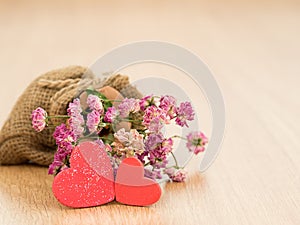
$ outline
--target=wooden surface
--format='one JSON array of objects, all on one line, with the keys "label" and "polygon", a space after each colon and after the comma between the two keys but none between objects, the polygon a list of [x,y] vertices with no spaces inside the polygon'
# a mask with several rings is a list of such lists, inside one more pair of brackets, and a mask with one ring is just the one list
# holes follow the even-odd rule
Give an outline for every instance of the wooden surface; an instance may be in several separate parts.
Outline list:
[{"label": "wooden surface", "polygon": [[156,205],[149,207],[130,207],[114,203],[94,208],[75,210],[61,206],[54,198],[51,192],[52,177],[47,175],[47,169],[35,166],[0,166],[0,225],[37,224],[231,224],[300,224],[300,118],[299,84],[300,80],[300,2],[284,1],[192,1],[185,3],[181,1],[124,2],[108,1],[73,1],[44,3],[32,0],[27,2],[17,1],[0,2],[0,58],[1,70],[0,81],[1,108],[0,121],[2,125],[17,98],[31,81],[40,74],[49,70],[73,64],[89,65],[98,57],[112,48],[135,40],[154,39],[176,43],[189,49],[197,54],[210,66],[223,92],[227,110],[227,130],[221,153],[213,165],[203,175],[196,172],[201,158],[193,160],[189,166],[190,176],[185,184],[167,183],[164,188],[164,195]]}]

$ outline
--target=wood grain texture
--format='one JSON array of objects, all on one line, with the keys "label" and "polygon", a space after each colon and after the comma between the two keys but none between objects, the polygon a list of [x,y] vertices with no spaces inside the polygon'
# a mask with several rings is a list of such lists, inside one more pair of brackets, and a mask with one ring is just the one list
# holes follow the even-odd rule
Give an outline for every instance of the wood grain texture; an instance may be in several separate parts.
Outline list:
[{"label": "wood grain texture", "polygon": [[300,144],[299,140],[300,126],[299,76],[300,72],[300,2],[284,1],[190,1],[185,3],[181,1],[122,2],[112,1],[52,1],[48,3],[32,0],[14,2],[0,1],[0,60],[1,64],[0,91],[1,98],[0,125],[4,122],[17,98],[25,88],[37,75],[52,69],[72,64],[89,65],[98,57],[112,48],[135,40],[154,39],[176,43],[190,49],[201,57],[211,68],[223,92],[227,110],[227,130],[221,153],[211,168],[202,174],[196,172],[201,158],[195,158],[189,165],[190,177],[185,184],[168,183],[164,185],[164,195],[156,205],[149,207],[131,207],[114,203],[94,208],[75,210],[61,206],[55,199],[51,192],[52,177],[47,175],[47,169],[31,165],[0,167],[0,225],[37,224],[214,224],[300,224]]}]

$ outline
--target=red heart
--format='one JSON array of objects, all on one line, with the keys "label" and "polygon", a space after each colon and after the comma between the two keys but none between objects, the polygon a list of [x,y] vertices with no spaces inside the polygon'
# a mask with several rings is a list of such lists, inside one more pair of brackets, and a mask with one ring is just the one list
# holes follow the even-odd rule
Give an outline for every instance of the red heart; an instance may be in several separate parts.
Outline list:
[{"label": "red heart", "polygon": [[70,168],[59,173],[54,179],[52,188],[54,195],[61,204],[75,208],[88,207],[101,205],[113,201],[115,197],[113,172],[110,160],[105,151],[97,144],[93,142],[83,142],[76,147],[73,151],[70,158]]},{"label": "red heart", "polygon": [[144,168],[142,163],[138,159],[134,158],[125,158],[121,163],[118,169],[116,178],[115,185],[116,200],[121,203],[129,205],[143,206],[147,206],[153,204],[159,200],[161,195],[161,189],[158,183],[148,178],[144,178]]}]

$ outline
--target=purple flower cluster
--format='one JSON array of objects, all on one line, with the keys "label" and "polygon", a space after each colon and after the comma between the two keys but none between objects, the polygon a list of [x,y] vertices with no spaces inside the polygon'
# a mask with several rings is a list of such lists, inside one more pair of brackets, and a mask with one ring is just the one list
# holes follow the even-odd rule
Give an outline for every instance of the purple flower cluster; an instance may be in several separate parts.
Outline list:
[{"label": "purple flower cluster", "polygon": [[145,142],[145,150],[142,154],[138,155],[138,157],[141,161],[145,163],[147,160],[151,166],[158,168],[161,168],[162,164],[160,163],[165,162],[166,162],[168,155],[172,150],[173,146],[173,140],[170,138],[166,139],[161,133],[155,134],[153,133],[148,136]]},{"label": "purple flower cluster", "polygon": [[90,109],[94,111],[96,111],[100,114],[102,114],[104,111],[103,105],[100,98],[98,96],[90,94],[87,99],[87,103]]},{"label": "purple flower cluster", "polygon": [[152,105],[154,105],[154,97],[152,95],[148,95],[144,97],[139,101],[140,109],[143,111],[148,107]]},{"label": "purple flower cluster", "polygon": [[73,131],[66,126],[66,124],[62,124],[59,126],[57,126],[53,135],[54,139],[56,140],[57,150],[57,151],[54,156],[54,160],[52,164],[49,167],[48,174],[53,174],[62,167],[62,166],[67,164],[67,161],[66,163],[68,157],[71,153],[74,147],[76,140],[76,136]]},{"label": "purple flower cluster", "polygon": [[139,111],[140,109],[139,100],[132,98],[125,98],[118,107],[118,109],[120,113],[121,118],[125,118],[129,116],[130,113],[135,113]]},{"label": "purple flower cluster", "polygon": [[82,135],[82,134],[84,131],[84,124],[85,122],[83,117],[81,113],[82,113],[82,109],[80,104],[80,100],[77,98],[72,101],[74,102],[69,103],[69,106],[67,110],[68,116],[70,116],[70,118],[68,121],[70,128],[70,130],[72,130],[74,134],[77,138]]},{"label": "purple flower cluster", "polygon": [[171,119],[175,118],[176,114],[176,99],[172,96],[165,95],[167,96],[162,96],[160,99],[160,103],[159,107],[165,111],[167,116]]},{"label": "purple flower cluster", "polygon": [[87,115],[87,120],[86,124],[88,128],[90,133],[98,132],[102,131],[98,129],[99,124],[101,120],[100,119],[101,113],[100,115],[99,111],[93,110],[92,112]]},{"label": "purple flower cluster", "polygon": [[169,122],[168,118],[167,120],[166,112],[162,109],[153,105],[145,109],[144,117],[143,120],[143,124],[150,132],[154,132],[159,133],[163,126],[163,124],[168,124]]},{"label": "purple flower cluster", "polygon": [[80,99],[77,98],[70,102],[67,111],[68,117],[69,115],[68,123],[57,126],[53,135],[56,142],[57,147],[57,151],[55,154],[53,163],[49,167],[48,174],[53,174],[59,172],[63,169],[68,167],[68,163],[69,157],[75,146],[78,139],[83,136],[86,128],[88,129],[90,133],[99,132],[98,126],[101,121],[101,115],[104,111],[102,103],[99,97],[94,95],[89,95],[87,99],[87,103],[91,112],[87,114],[86,122],[83,115],[83,111],[82,107],[80,103]]},{"label": "purple flower cluster", "polygon": [[112,107],[108,108],[106,113],[104,119],[105,122],[112,123],[117,122],[117,120],[119,116],[120,113],[119,112],[115,107]]},{"label": "purple flower cluster", "polygon": [[183,169],[176,169],[172,167],[173,168],[168,168],[163,171],[169,176],[169,177],[172,181],[177,182],[183,182],[185,181],[187,176],[187,172]]},{"label": "purple flower cluster", "polygon": [[147,129],[148,127],[149,132],[154,133],[159,133],[162,129],[164,126],[164,124],[162,123],[160,118],[158,117],[153,118],[147,125]]},{"label": "purple flower cluster", "polygon": [[194,111],[192,107],[190,102],[183,102],[185,103],[181,103],[179,107],[176,108],[176,122],[178,125],[183,127],[184,126],[188,127],[187,121],[191,121],[194,120]]},{"label": "purple flower cluster", "polygon": [[146,169],[145,167],[144,172],[144,176],[154,180],[157,179],[161,179],[162,177],[161,170],[157,169]]},{"label": "purple flower cluster", "polygon": [[90,110],[92,110],[89,114],[88,112],[87,118],[86,125],[90,133],[99,133],[102,129],[103,128],[99,126],[102,121],[101,121],[104,114],[104,108],[101,100],[98,96],[90,94],[87,99],[87,103],[88,105]]},{"label": "purple flower cluster", "polygon": [[[56,142],[57,148],[53,163],[49,167],[49,174],[56,174],[69,167],[69,158],[75,146],[87,135],[86,139],[93,138],[97,138],[96,142],[111,156],[112,165],[115,171],[123,159],[127,157],[136,157],[145,165],[145,176],[154,179],[162,179],[162,173],[167,174],[172,181],[179,182],[185,181],[187,173],[183,168],[179,166],[173,152],[173,138],[180,137],[176,135],[171,138],[165,137],[162,133],[163,127],[173,122],[182,127],[188,127],[188,122],[194,120],[195,113],[190,102],[183,102],[177,105],[176,100],[173,96],[167,95],[159,97],[151,95],[146,96],[142,99],[124,98],[117,107],[113,102],[95,93],[87,95],[87,108],[82,108],[79,98],[75,98],[69,105],[67,111],[67,116],[56,116],[60,118],[68,117],[67,123],[57,126],[53,135]],[[196,154],[203,152],[208,141],[207,137],[201,132],[192,132],[186,137],[188,150]],[[45,128],[50,117],[43,108],[38,108],[32,112],[32,124],[34,129],[39,132]],[[117,128],[113,125],[123,122],[129,122],[133,125],[137,123],[143,128],[126,130],[123,127],[115,132],[113,128]],[[176,165],[170,166],[168,162],[168,156],[173,156],[175,160]],[[135,120],[134,113],[139,115],[143,115],[143,120]]]},{"label": "purple flower cluster", "polygon": [[169,124],[171,120],[175,119],[176,124],[182,127],[184,126],[188,126],[187,121],[191,121],[194,120],[194,111],[190,102],[184,102],[179,105],[179,107],[176,106],[176,99],[172,96],[167,95],[161,97],[158,103],[153,103],[153,97],[147,96],[140,101],[140,106],[144,111],[143,125],[149,130],[149,132],[155,133],[159,133],[162,128],[165,124]]},{"label": "purple flower cluster", "polygon": [[152,166],[152,169],[145,168],[144,171],[145,169],[145,176],[149,178],[154,180],[156,179],[160,179],[162,178],[162,174],[163,170],[162,169],[166,168],[168,164],[168,160],[166,158],[165,160],[156,162],[155,165]]}]

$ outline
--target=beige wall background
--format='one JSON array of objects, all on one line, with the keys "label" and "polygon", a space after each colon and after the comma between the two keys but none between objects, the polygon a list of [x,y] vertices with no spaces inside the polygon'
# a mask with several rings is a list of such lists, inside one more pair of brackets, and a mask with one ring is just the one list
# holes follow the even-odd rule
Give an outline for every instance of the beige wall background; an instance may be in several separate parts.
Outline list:
[{"label": "beige wall background", "polygon": [[[166,184],[164,189],[165,193],[160,202],[149,208],[130,207],[114,204],[89,209],[73,210],[60,206],[51,194],[52,177],[46,175],[47,169],[33,166],[0,167],[0,224],[100,224],[154,224],[300,224],[300,145],[299,141],[300,129],[300,103],[299,99],[300,63],[300,1],[215,1],[69,1],[33,1],[0,1],[0,97],[0,125],[2,125],[18,97],[30,82],[39,75],[52,69],[76,64],[88,66],[100,56],[114,47],[138,40],[161,40],[178,44],[191,50],[202,58],[210,67],[223,92],[227,110],[227,129],[222,151],[212,167],[205,173],[199,174],[197,170],[201,157],[193,160],[189,166],[190,178],[185,184]],[[208,130],[210,124],[204,123]]]}]

